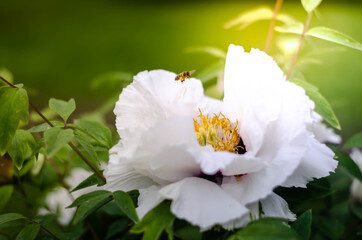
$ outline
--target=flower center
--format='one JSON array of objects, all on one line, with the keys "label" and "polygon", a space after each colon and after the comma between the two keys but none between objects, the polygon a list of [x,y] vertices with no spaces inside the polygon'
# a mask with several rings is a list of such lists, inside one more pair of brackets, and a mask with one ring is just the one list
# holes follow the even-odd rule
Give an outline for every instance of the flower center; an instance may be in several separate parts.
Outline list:
[{"label": "flower center", "polygon": [[238,123],[232,124],[229,119],[225,117],[222,113],[216,114],[212,117],[206,116],[202,114],[200,109],[200,114],[197,119],[194,119],[194,124],[197,137],[198,141],[201,146],[211,145],[215,151],[227,151],[241,154],[245,153],[245,147],[242,140],[237,132],[238,128],[237,129]]}]

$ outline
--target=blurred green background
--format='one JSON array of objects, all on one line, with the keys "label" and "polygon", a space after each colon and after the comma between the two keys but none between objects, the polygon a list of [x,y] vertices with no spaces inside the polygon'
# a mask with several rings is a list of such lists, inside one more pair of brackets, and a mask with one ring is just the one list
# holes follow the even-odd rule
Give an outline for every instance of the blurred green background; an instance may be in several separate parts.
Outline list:
[{"label": "blurred green background", "polygon": [[[263,49],[269,25],[269,21],[262,21],[254,24],[241,31],[234,29],[224,29],[223,24],[247,10],[263,6],[274,7],[275,1],[146,1],[80,0],[73,1],[55,0],[14,0],[10,1],[0,0],[0,67],[5,67],[13,73],[15,82],[22,82],[30,90],[32,100],[40,107],[46,106],[50,97],[64,99],[75,98],[78,108],[77,113],[96,109],[112,95],[120,92],[121,88],[105,86],[96,90],[90,88],[90,82],[100,74],[117,71],[125,71],[134,74],[142,70],[165,69],[178,73],[187,70],[194,69],[198,71],[216,61],[213,57],[202,53],[186,53],[185,48],[192,46],[216,46],[226,51],[230,43],[241,45],[248,50],[252,47]],[[307,80],[319,87],[321,92],[330,101],[343,128],[342,134],[345,138],[362,130],[362,66],[362,53],[354,49],[341,48],[337,45],[308,37],[302,49],[301,56],[331,47],[336,49],[326,54],[314,54],[315,61],[300,61],[295,70],[301,71]],[[326,26],[340,31],[362,42],[362,1],[323,1],[312,20],[311,26]],[[288,13],[304,23],[306,14],[299,1],[291,1],[285,0],[280,13]],[[288,35],[275,32],[271,52],[274,57],[280,54],[276,42]]]}]

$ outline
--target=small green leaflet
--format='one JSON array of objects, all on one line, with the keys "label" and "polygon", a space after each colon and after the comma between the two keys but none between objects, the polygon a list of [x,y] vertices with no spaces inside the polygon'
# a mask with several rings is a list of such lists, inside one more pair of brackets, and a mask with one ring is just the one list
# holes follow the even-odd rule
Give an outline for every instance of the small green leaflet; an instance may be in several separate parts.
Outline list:
[{"label": "small green leaflet", "polygon": [[315,8],[317,8],[319,4],[320,4],[322,0],[301,0],[301,2],[304,8],[308,13],[312,12]]},{"label": "small green leaflet", "polygon": [[25,219],[27,218],[22,215],[17,213],[8,213],[0,215],[0,225],[8,222],[13,221]]},{"label": "small green leaflet", "polygon": [[348,139],[346,143],[345,143],[343,147],[346,148],[361,148],[362,146],[362,132],[356,134],[355,135]]},{"label": "small green leaflet", "polygon": [[0,90],[0,144],[0,156],[6,153],[7,149],[11,143],[13,137],[19,124],[19,121],[24,121],[22,122],[27,123],[28,119],[28,98],[26,90],[20,88],[1,87]]},{"label": "small green leaflet", "polygon": [[0,76],[7,80],[8,82],[13,83],[14,79],[12,72],[6,68],[2,67],[0,69]]},{"label": "small green leaflet", "polygon": [[285,219],[271,218],[264,218],[251,222],[247,227],[243,228],[227,239],[228,240],[262,240],[266,239],[271,240],[301,240],[302,238],[287,224]]},{"label": "small green leaflet", "polygon": [[197,52],[202,52],[207,53],[215,57],[223,59],[226,59],[226,55],[225,51],[224,51],[220,49],[215,47],[205,46],[196,46],[194,47],[190,47],[186,49],[186,52],[190,53]]},{"label": "small green leaflet", "polygon": [[73,139],[74,135],[73,130],[69,129],[63,129],[60,127],[54,127],[50,129],[49,129],[44,132],[44,137],[46,148],[46,152],[48,157],[52,157],[64,146]]},{"label": "small green leaflet", "polygon": [[281,26],[277,26],[276,25],[275,30],[282,33],[287,33],[302,34],[304,27],[305,26],[301,23],[296,23],[294,24],[290,24]]},{"label": "small green leaflet", "polygon": [[[314,27],[306,32],[305,35],[307,36],[311,36],[320,39],[335,43],[362,51],[362,44],[356,40],[347,35],[336,30],[325,27]],[[303,30],[303,24],[299,23],[298,23],[296,24],[295,24],[280,26],[275,27],[275,30],[279,32],[286,33],[302,34]]]},{"label": "small green leaflet", "polygon": [[18,129],[15,134],[12,140],[12,142],[8,149],[8,152],[10,156],[13,160],[18,170],[22,168],[24,160],[28,159],[33,156],[34,156],[36,152],[37,144],[33,136],[28,132],[24,130],[20,129]]},{"label": "small green leaflet", "polygon": [[13,185],[7,185],[0,187],[0,212],[1,212],[9,200],[12,195],[14,189]]},{"label": "small green leaflet", "polygon": [[132,233],[144,233],[142,240],[155,240],[159,238],[163,230],[171,228],[173,224],[175,217],[170,211],[170,201],[165,201],[157,206],[152,210],[139,222],[129,231]]},{"label": "small green leaflet", "polygon": [[130,196],[126,193],[122,191],[117,191],[113,193],[113,195],[115,202],[120,209],[134,222],[138,222],[139,219],[138,218],[135,208],[134,204]]},{"label": "small green leaflet", "polygon": [[312,36],[321,39],[339,44],[362,51],[362,44],[348,36],[336,30],[325,27],[314,27],[306,32],[306,35]]},{"label": "small green leaflet", "polygon": [[[32,133],[37,132],[43,132],[53,127],[51,126],[47,123],[43,123],[41,124],[40,124],[29,129],[27,131]],[[57,121],[51,121],[52,124],[56,127],[60,127],[64,126],[64,123]]]},{"label": "small green leaflet", "polygon": [[124,87],[131,83],[133,78],[133,74],[126,72],[110,72],[99,75],[90,83],[91,88],[95,89],[106,84],[110,85],[113,84],[121,84],[120,88],[121,87]]},{"label": "small green leaflet", "polygon": [[339,130],[341,130],[340,124],[332,108],[327,100],[322,96],[318,90],[318,88],[307,82],[299,79],[291,79],[290,81],[303,88],[306,92],[306,93],[315,104],[315,111],[321,115],[325,121],[326,121],[333,127]]},{"label": "small green leaflet", "polygon": [[[235,26],[239,26],[239,29],[243,29],[255,22],[263,20],[267,20],[272,19],[273,15],[273,11],[272,10],[268,8],[263,7],[261,8],[254,9],[243,13],[236,18],[224,24],[224,28],[228,29]],[[286,25],[290,25],[298,23],[298,21],[289,15],[285,14],[278,14],[277,16],[277,20],[282,22]]]},{"label": "small green leaflet", "polygon": [[298,217],[298,219],[292,224],[292,228],[304,239],[302,240],[306,240],[310,239],[311,232],[312,216],[312,211],[310,210],[308,210],[306,211]]},{"label": "small green leaflet", "polygon": [[[105,184],[103,180],[97,175],[99,174],[94,173],[93,174],[83,181],[72,190],[72,192],[88,187],[95,185],[100,186],[104,185]],[[102,173],[103,175],[103,171],[99,171]]]},{"label": "small green leaflet", "polygon": [[52,99],[49,100],[49,107],[54,111],[66,122],[69,117],[76,108],[76,105],[74,99],[72,98],[67,102],[65,101],[52,98]]},{"label": "small green leaflet", "polygon": [[109,149],[112,145],[112,137],[111,132],[108,127],[100,123],[95,121],[83,120],[77,120],[75,124],[69,125],[81,131],[86,134],[90,137],[99,145]]},{"label": "small green leaflet", "polygon": [[197,79],[199,79],[204,83],[206,83],[213,79],[217,78],[219,74],[223,71],[225,66],[225,62],[223,61],[219,61],[210,65],[196,74]]},{"label": "small green leaflet", "polygon": [[34,240],[37,235],[40,229],[40,225],[35,223],[31,223],[31,224],[26,225],[17,236],[16,239],[17,240]]},{"label": "small green leaflet", "polygon": [[77,224],[83,220],[89,215],[97,210],[101,207],[109,202],[113,199],[112,193],[104,190],[99,190],[83,195],[75,200],[68,208],[79,206],[79,207],[76,212],[74,219],[74,224]]}]

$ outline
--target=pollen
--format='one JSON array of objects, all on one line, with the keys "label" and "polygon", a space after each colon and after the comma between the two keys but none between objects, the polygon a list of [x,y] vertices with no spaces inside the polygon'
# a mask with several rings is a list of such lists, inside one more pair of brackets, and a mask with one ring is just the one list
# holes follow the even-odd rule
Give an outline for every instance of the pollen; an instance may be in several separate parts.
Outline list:
[{"label": "pollen", "polygon": [[237,153],[241,150],[244,150],[244,147],[239,145],[241,139],[238,133],[238,123],[232,124],[229,119],[225,117],[222,113],[216,114],[212,117],[202,114],[200,109],[200,113],[197,119],[194,119],[194,124],[197,137],[198,141],[201,146],[211,145],[215,151],[227,151]]}]

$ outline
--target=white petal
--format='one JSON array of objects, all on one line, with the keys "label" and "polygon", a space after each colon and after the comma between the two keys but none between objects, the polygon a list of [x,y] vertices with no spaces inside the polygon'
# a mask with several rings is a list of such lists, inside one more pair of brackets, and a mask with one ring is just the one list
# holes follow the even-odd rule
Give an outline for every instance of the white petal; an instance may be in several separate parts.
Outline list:
[{"label": "white petal", "polygon": [[354,179],[351,185],[350,190],[352,199],[360,204],[362,204],[362,184],[358,179]]},{"label": "white petal", "polygon": [[218,151],[215,152],[213,149],[207,151],[207,147],[205,147],[205,151],[199,149],[195,150],[188,150],[194,155],[196,160],[200,165],[202,173],[209,175],[213,175],[220,171],[224,175],[236,175],[254,172],[260,170],[265,166],[264,162],[257,158],[248,156],[248,154],[241,155],[228,152]]},{"label": "white petal", "polygon": [[320,142],[324,143],[328,142],[336,144],[340,144],[342,140],[340,135],[334,133],[333,129],[329,128],[324,124],[322,122],[323,119],[322,118],[320,115],[313,111],[312,114],[312,116],[315,120],[315,122],[313,123],[311,131],[314,133],[316,139]]},{"label": "white petal", "polygon": [[225,67],[225,74],[224,78],[225,84],[224,108],[227,115],[233,119],[239,119],[240,130],[244,143],[249,151],[257,151],[262,143],[262,137],[268,122],[274,121],[279,115],[282,98],[280,93],[284,90],[281,86],[285,80],[283,73],[270,56],[256,49],[252,49],[250,53],[245,53],[243,48],[239,46],[230,45],[227,55]]},{"label": "white petal", "polygon": [[295,220],[296,218],[295,214],[292,213],[289,209],[287,202],[282,198],[276,194],[272,193],[265,198],[261,200],[262,207],[263,213],[264,211],[263,217],[272,217],[283,218],[291,220]]},{"label": "white petal", "polygon": [[104,174],[107,180],[107,184],[102,187],[105,189],[111,191],[115,191],[120,190],[125,191],[129,191],[137,189],[146,188],[154,184],[154,182],[149,178],[135,171],[134,168],[126,164],[127,159],[123,158],[119,158],[116,154],[111,154],[109,162],[107,167],[105,170]]},{"label": "white petal", "polygon": [[265,197],[272,193],[273,188],[283,183],[287,177],[291,174],[298,165],[300,161],[293,161],[294,158],[298,159],[304,154],[305,149],[301,147],[285,146],[279,149],[278,154],[266,167],[259,171],[253,173],[247,174],[241,177],[241,181],[237,181],[236,177],[224,177],[223,179],[222,188],[226,191],[236,199],[238,199],[241,203],[245,204],[253,202]]},{"label": "white petal", "polygon": [[[362,203],[362,184],[358,179],[354,179],[351,185],[350,189],[351,195],[353,200],[359,202],[361,205]],[[356,163],[362,171],[362,151],[356,148],[354,148],[351,153],[350,156]]]},{"label": "white petal", "polygon": [[362,172],[362,151],[356,148],[353,148],[351,153],[350,156],[355,162],[359,167]]},{"label": "white petal", "polygon": [[126,153],[129,155],[133,154],[138,141],[140,140],[142,131],[149,128],[158,122],[172,116],[176,115],[197,116],[198,112],[198,105],[204,98],[202,85],[200,81],[196,79],[187,79],[183,84],[179,81],[175,81],[176,74],[162,70],[155,70],[150,72],[146,71],[142,72],[135,76],[133,83],[126,87],[121,94],[114,110],[116,117],[116,126]]},{"label": "white petal", "polygon": [[162,70],[155,70],[150,72],[146,71],[140,73],[134,77],[134,82],[124,89],[116,105],[114,112],[117,117],[116,122],[117,129],[121,138],[128,138],[136,129],[146,129],[161,120],[173,115],[187,115],[191,112],[197,112],[196,104],[202,100],[203,96],[203,89],[200,81],[195,79],[189,79],[182,84],[178,81],[175,81],[176,74]]},{"label": "white petal", "polygon": [[161,195],[167,199],[172,199],[171,212],[181,219],[184,219],[195,225],[199,226],[203,231],[217,224],[221,224],[234,219],[238,218],[247,213],[247,209],[226,193],[216,184],[203,179],[193,177],[195,178],[187,178],[165,187],[160,190]]},{"label": "white petal", "polygon": [[199,103],[198,107],[202,112],[205,115],[209,114],[211,116],[214,114],[220,114],[218,113],[222,112],[222,101],[205,96],[201,102]]},{"label": "white petal", "polygon": [[164,200],[164,199],[159,193],[159,187],[153,186],[150,187],[146,189],[140,189],[139,192],[138,202],[138,206],[136,210],[138,216],[140,220],[141,219],[151,210]]},{"label": "white petal", "polygon": [[[255,202],[246,205],[250,212],[246,214],[240,218],[223,224],[223,227],[228,230],[232,230],[236,228],[244,227],[250,222],[261,218],[268,217],[284,218],[293,221],[296,219],[295,215],[289,209],[287,202],[282,198],[274,193],[272,193],[265,198]],[[259,205],[259,201],[261,205],[262,211],[260,213]]]},{"label": "white petal", "polygon": [[191,117],[173,117],[160,122],[143,133],[142,137],[135,155],[129,163],[138,171],[148,176],[158,183],[163,184],[170,182],[181,180],[183,178],[200,174],[200,168],[194,157],[188,152],[188,148],[193,147],[201,147],[197,141],[193,121]]},{"label": "white petal", "polygon": [[314,178],[321,178],[327,176],[334,171],[338,164],[338,162],[333,159],[334,155],[333,151],[328,148],[325,144],[320,143],[311,136],[307,146],[307,151],[303,157],[299,165],[295,171],[281,186],[288,187],[293,187],[291,186],[300,187],[306,187],[306,184]]}]

